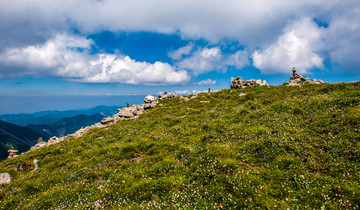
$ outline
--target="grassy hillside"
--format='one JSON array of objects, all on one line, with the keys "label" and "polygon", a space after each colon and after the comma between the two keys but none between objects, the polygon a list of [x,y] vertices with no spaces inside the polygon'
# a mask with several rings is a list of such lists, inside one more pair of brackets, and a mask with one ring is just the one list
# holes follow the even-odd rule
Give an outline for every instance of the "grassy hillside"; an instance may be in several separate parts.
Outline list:
[{"label": "grassy hillside", "polygon": [[[0,186],[0,205],[2,209],[47,208],[129,207],[218,208],[252,208],[271,209],[300,208],[331,209],[338,208],[347,209],[360,207],[360,82],[344,84],[305,85],[301,87],[278,86],[247,88],[243,90],[225,90],[211,94],[203,93],[188,101],[178,98],[167,99],[135,120],[125,120],[101,129],[94,129],[78,139],[71,138],[58,144],[43,148],[0,163],[0,172],[8,172],[14,177],[11,184]],[[39,169],[33,172],[33,159],[38,159]]]}]

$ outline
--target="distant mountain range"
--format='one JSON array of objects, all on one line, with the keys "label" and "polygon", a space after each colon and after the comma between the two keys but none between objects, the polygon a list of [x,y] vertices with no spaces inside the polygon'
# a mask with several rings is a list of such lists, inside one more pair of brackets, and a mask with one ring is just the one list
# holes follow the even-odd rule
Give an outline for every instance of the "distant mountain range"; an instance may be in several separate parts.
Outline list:
[{"label": "distant mountain range", "polygon": [[61,137],[75,132],[82,127],[85,127],[101,121],[104,117],[116,114],[119,106],[98,106],[92,109],[61,111],[45,111],[28,114],[10,114],[0,115],[0,160],[6,159],[8,156],[8,150],[11,149],[19,150],[19,154],[29,150],[31,146],[35,145],[40,137],[45,141],[54,136]]},{"label": "distant mountain range", "polygon": [[18,150],[20,154],[21,153],[29,150],[31,146],[35,145],[36,144],[39,137],[42,137],[43,139],[47,138],[47,137],[34,131],[30,129],[13,124],[5,122],[0,120],[0,160],[6,159],[8,156],[8,152],[6,152],[10,149],[13,149]]},{"label": "distant mountain range", "polygon": [[79,115],[72,117],[67,117],[57,121],[50,124],[36,125],[29,125],[25,127],[36,132],[44,136],[46,136],[46,140],[47,139],[54,136],[60,137],[68,135],[66,134],[71,134],[75,132],[81,128],[81,127],[85,127],[101,121],[105,116],[106,115],[100,114],[95,114],[90,116],[84,115]]},{"label": "distant mountain range", "polygon": [[122,108],[118,106],[97,106],[97,107],[90,109],[77,110],[59,111],[54,110],[37,112],[36,113],[28,114],[20,113],[22,114],[8,114],[0,115],[0,120],[10,123],[22,126],[33,125],[39,125],[50,124],[60,120],[67,117],[73,117],[79,115],[85,115],[90,116],[96,114],[100,114],[104,116],[111,116],[117,113],[117,108]]}]

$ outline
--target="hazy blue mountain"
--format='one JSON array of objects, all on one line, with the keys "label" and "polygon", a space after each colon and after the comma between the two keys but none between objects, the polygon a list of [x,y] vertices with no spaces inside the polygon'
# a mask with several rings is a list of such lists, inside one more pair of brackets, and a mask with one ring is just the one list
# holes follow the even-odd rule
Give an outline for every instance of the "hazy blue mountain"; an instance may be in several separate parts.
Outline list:
[{"label": "hazy blue mountain", "polygon": [[37,112],[30,114],[8,114],[0,115],[0,120],[22,126],[33,125],[39,125],[50,124],[60,120],[66,117],[73,117],[79,115],[85,115],[90,116],[96,114],[100,114],[104,116],[111,116],[117,113],[117,109],[122,107],[118,106],[98,106],[91,109],[73,110],[61,111],[53,110]]},{"label": "hazy blue mountain", "polygon": [[65,136],[65,135],[74,133],[82,127],[85,127],[101,121],[105,115],[99,114],[98,113],[90,116],[84,115],[79,115],[72,117],[67,117],[57,121],[49,124],[37,125],[29,125],[25,127],[29,129],[30,129],[45,136],[46,136],[47,139],[54,136],[60,137]]},{"label": "hazy blue mountain", "polygon": [[0,160],[6,159],[8,157],[8,153],[7,150],[12,149],[19,150],[19,153],[21,153],[29,150],[31,146],[35,145],[37,142],[39,137],[46,138],[46,136],[40,134],[34,131],[27,128],[23,127],[13,124],[5,122],[0,120]]}]

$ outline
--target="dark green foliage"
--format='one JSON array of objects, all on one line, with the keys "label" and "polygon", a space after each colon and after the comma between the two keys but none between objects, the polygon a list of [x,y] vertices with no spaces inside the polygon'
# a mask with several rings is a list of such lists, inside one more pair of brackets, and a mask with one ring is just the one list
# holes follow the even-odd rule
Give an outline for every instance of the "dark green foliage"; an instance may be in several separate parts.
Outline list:
[{"label": "dark green foliage", "polygon": [[[344,209],[359,208],[360,188],[359,178],[360,174],[360,82],[349,83],[313,85],[309,84],[299,87],[278,86],[264,87],[252,87],[241,90],[225,90],[209,94],[202,93],[196,98],[186,102],[178,98],[168,99],[161,101],[162,105],[150,110],[135,120],[125,120],[101,129],[94,129],[78,139],[72,138],[63,142],[33,151],[0,163],[0,172],[9,172],[13,178],[12,184],[0,186],[0,207],[4,209],[85,208],[191,208],[284,209],[322,209]],[[33,172],[32,159],[38,159],[39,169]]]},{"label": "dark green foliage", "polygon": [[24,127],[19,126],[14,124],[8,123],[5,122],[0,120],[0,160],[6,159],[9,155],[8,150],[11,149],[18,150],[20,154],[21,153],[29,150],[31,146],[34,146],[37,142],[39,137],[41,137],[45,138],[44,135],[38,133]]}]

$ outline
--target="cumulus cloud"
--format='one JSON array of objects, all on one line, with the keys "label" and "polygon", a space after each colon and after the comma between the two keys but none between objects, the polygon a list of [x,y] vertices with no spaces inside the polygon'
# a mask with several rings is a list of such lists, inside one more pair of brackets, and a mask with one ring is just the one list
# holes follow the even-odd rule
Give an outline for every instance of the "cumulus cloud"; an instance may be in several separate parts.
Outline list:
[{"label": "cumulus cloud", "polygon": [[263,50],[256,50],[252,56],[254,66],[260,69],[264,73],[287,73],[292,66],[296,66],[296,67],[300,73],[306,73],[314,67],[321,68],[323,67],[323,59],[317,52],[323,49],[324,45],[322,41],[323,32],[324,28],[319,28],[311,19],[304,19],[294,23],[287,27],[277,41]]},{"label": "cumulus cloud", "polygon": [[[169,34],[179,34],[185,39],[190,40],[205,39],[215,46],[224,39],[236,40],[246,47],[247,51],[240,51],[232,55],[225,55],[217,47],[200,49],[190,45],[186,46],[168,54],[177,62],[178,67],[182,66],[198,74],[214,70],[223,70],[228,66],[245,67],[248,63],[248,53],[252,54],[253,63],[265,73],[283,73],[293,66],[297,66],[301,73],[309,72],[313,67],[321,68],[323,61],[322,51],[330,57],[331,61],[349,69],[359,69],[360,63],[358,57],[360,46],[359,12],[360,4],[359,0],[311,0],[293,1],[275,0],[271,1],[265,0],[242,1],[234,0],[174,0],[170,1],[162,0],[136,0],[128,1],[106,0],[101,1],[87,0],[76,1],[70,0],[35,0],[30,3],[25,0],[14,0],[10,1],[0,1],[0,51],[2,55],[9,53],[8,49],[30,50],[28,46],[36,47],[50,39],[56,34],[68,33],[74,29],[85,35],[101,32],[105,30],[113,32],[131,32],[144,31]],[[70,56],[77,56],[85,61],[103,59],[107,55],[95,59],[89,54],[74,51],[66,51]],[[162,63],[150,68],[160,68],[162,72],[173,72],[184,76],[186,72],[177,70]],[[87,65],[83,66],[84,62],[72,63],[69,58],[59,60],[74,65],[69,69],[89,67],[88,72],[97,71]],[[330,25],[327,29],[317,27],[312,21],[313,17],[323,19]],[[75,77],[81,77],[81,71],[69,72],[64,66],[63,73]],[[17,75],[23,74],[22,65],[18,69],[14,68],[12,74]],[[324,43],[325,47],[317,46],[317,42]],[[117,59],[123,60],[125,56],[118,56]],[[209,57],[205,57],[206,52],[211,52]],[[128,79],[127,81],[136,81],[136,79]],[[55,59],[50,62],[60,62]],[[8,75],[9,71],[1,74]]]},{"label": "cumulus cloud", "polygon": [[[265,0],[242,1],[232,0],[214,0],[210,2],[206,0],[174,0],[170,1],[162,0],[149,1],[145,0],[122,1],[112,0],[97,1],[89,0],[74,1],[70,0],[33,0],[30,5],[26,0],[0,1],[0,31],[5,32],[8,39],[16,35],[16,40],[20,40],[22,36],[31,36],[35,39],[44,34],[76,27],[83,33],[87,34],[96,33],[104,30],[115,31],[147,31],[163,33],[170,33],[179,32],[183,37],[193,39],[203,38],[215,42],[225,37],[240,40],[246,43],[258,44],[260,42],[271,40],[278,35],[289,20],[294,20],[301,16],[312,16],[316,13],[326,11],[334,5],[342,3],[338,0],[314,0],[293,1],[275,0],[271,1]],[[19,29],[22,33],[16,33]]]},{"label": "cumulus cloud", "polygon": [[199,48],[193,53],[189,56],[180,60],[175,64],[181,69],[187,69],[192,71],[196,75],[202,74],[206,72],[217,70],[226,71],[228,66],[233,66],[240,69],[249,64],[248,55],[247,51],[238,51],[233,54],[225,54],[221,51],[220,47],[213,47],[211,48]]},{"label": "cumulus cloud", "polygon": [[203,80],[199,82],[196,83],[199,85],[215,85],[216,84],[216,80],[206,79],[208,80]]},{"label": "cumulus cloud", "polygon": [[[346,4],[339,8],[338,8],[341,12],[342,16],[336,16],[331,19],[329,26],[324,34],[326,42],[326,51],[329,52],[331,60],[334,63],[341,66],[343,71],[354,72],[360,72],[360,61],[359,57],[360,53],[360,14],[359,9],[355,6]],[[347,8],[351,7],[351,9]]]},{"label": "cumulus cloud", "polygon": [[172,84],[181,83],[191,80],[186,70],[178,70],[174,67],[166,63],[159,62],[151,63],[135,61],[128,56],[124,56],[120,54],[100,54],[90,55],[89,50],[94,41],[78,36],[58,35],[54,38],[49,40],[41,45],[28,46],[24,48],[14,48],[6,49],[0,56],[0,62],[3,68],[0,77],[19,77],[28,75],[43,76],[56,76],[66,78],[70,80],[75,81],[94,83],[109,83],[148,84]]}]

